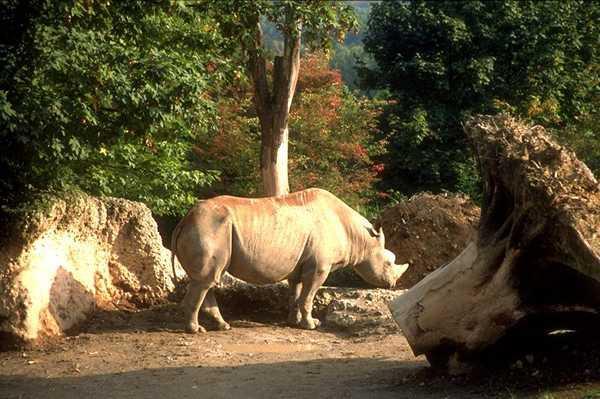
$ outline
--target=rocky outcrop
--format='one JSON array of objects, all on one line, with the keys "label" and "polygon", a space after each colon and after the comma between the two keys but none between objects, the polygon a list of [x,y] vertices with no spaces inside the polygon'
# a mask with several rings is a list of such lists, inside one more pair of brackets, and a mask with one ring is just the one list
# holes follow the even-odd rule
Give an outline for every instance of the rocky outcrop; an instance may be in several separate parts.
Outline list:
[{"label": "rocky outcrop", "polygon": [[382,334],[397,333],[397,328],[386,305],[402,294],[405,290],[369,289],[360,289],[333,287],[324,287],[316,296],[315,301],[317,309],[322,309],[319,315],[323,319],[326,329],[340,330],[360,336],[372,334]]},{"label": "rocky outcrop", "polygon": [[53,203],[49,211],[27,221],[25,233],[7,243],[0,253],[0,331],[4,339],[11,338],[20,341],[28,341],[61,333],[83,321],[89,313],[98,307],[110,309],[125,306],[147,306],[162,300],[174,289],[171,281],[170,252],[162,246],[161,239],[150,211],[145,205],[121,199],[107,198],[100,199],[86,196],[79,196],[66,200],[58,200]]},{"label": "rocky outcrop", "polygon": [[[391,317],[387,304],[402,294],[403,290],[371,289],[362,289],[324,286],[320,288],[315,297],[314,304],[314,313],[321,321],[326,329],[345,332],[356,335],[397,332],[397,328]],[[261,313],[275,313],[280,314],[280,318],[285,319],[288,307],[289,288],[287,282],[260,286],[250,285],[225,273],[220,286],[216,288],[216,295],[219,303],[225,313],[243,315]],[[183,296],[183,291],[179,291],[179,296]]]}]

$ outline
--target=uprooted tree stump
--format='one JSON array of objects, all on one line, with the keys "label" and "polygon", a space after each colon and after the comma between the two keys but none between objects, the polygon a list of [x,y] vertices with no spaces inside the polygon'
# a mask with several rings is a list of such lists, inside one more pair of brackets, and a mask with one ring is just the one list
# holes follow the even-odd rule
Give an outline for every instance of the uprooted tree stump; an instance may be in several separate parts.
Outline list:
[{"label": "uprooted tree stump", "polygon": [[465,126],[466,133],[472,140],[484,184],[484,199],[478,232],[460,255],[447,265],[435,271],[389,305],[393,316],[404,333],[415,354],[425,354],[432,365],[458,371],[478,360],[479,356],[513,328],[527,326],[527,319],[537,320],[536,327],[546,332],[559,329],[577,329],[591,327],[600,311],[600,186],[586,165],[578,160],[574,153],[559,145],[539,126],[529,127],[508,116],[479,116],[471,119]]}]

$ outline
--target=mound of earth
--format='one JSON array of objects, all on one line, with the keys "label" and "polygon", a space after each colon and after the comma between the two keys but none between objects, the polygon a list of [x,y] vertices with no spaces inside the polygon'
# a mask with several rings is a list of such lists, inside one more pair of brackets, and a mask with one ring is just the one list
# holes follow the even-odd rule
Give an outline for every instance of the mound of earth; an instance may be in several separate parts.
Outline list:
[{"label": "mound of earth", "polygon": [[398,287],[409,288],[415,284],[432,271],[454,259],[465,247],[470,237],[477,227],[480,215],[480,208],[467,197],[462,195],[447,194],[435,195],[427,193],[421,193],[386,210],[382,214],[376,224],[382,226],[386,237],[386,247],[396,254],[396,264],[409,263],[409,267],[398,283]]}]

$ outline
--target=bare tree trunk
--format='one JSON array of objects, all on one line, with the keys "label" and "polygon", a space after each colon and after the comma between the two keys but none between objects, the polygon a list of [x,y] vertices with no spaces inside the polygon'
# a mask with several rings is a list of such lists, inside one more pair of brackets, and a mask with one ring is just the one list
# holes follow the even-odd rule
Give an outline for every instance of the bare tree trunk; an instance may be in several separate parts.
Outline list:
[{"label": "bare tree trunk", "polygon": [[278,196],[287,194],[289,192],[288,173],[288,131],[287,126],[281,131],[271,132],[267,135],[263,135],[261,147],[261,172],[264,194],[270,196]]},{"label": "bare tree trunk", "polygon": [[261,126],[261,174],[263,182],[263,193],[267,196],[278,196],[289,193],[288,172],[288,118],[298,78],[300,63],[301,29],[299,24],[290,23],[290,30],[284,33],[284,49],[283,56],[275,57],[273,72],[273,90],[269,89],[267,75],[266,61],[262,53],[263,44],[262,32],[258,21],[254,44],[254,48],[250,49],[249,66],[254,85],[254,100]]}]

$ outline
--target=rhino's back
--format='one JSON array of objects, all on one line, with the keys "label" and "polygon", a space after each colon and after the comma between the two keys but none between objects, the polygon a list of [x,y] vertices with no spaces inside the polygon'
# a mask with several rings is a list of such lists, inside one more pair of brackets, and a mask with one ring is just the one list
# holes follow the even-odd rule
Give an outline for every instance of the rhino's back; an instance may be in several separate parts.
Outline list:
[{"label": "rhino's back", "polygon": [[339,236],[341,227],[335,201],[339,201],[330,193],[317,189],[309,189],[281,197],[252,199],[226,196],[219,197],[206,201],[206,205],[226,210],[232,225],[232,251],[230,265],[228,271],[235,276],[251,283],[264,284],[283,280],[291,274],[302,260],[313,255],[324,229],[330,230],[333,236]]}]

